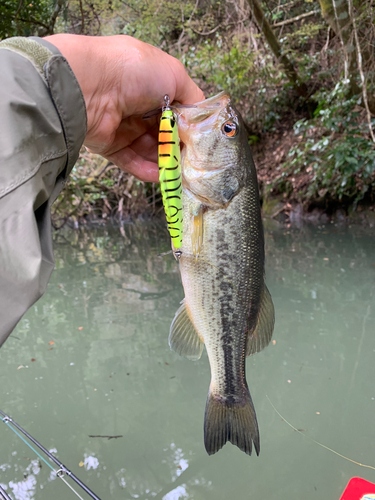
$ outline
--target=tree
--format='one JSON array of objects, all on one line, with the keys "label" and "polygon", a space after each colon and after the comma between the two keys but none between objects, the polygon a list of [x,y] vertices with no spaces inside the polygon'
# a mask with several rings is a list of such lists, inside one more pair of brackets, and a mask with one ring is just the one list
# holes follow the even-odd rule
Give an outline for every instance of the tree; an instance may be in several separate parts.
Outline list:
[{"label": "tree", "polygon": [[271,26],[265,16],[261,6],[257,0],[248,0],[249,5],[261,31],[275,56],[282,66],[289,80],[299,95],[307,100],[308,96],[308,90],[305,84],[300,79],[293,65],[285,53],[283,54],[281,46],[273,31]]},{"label": "tree", "polygon": [[0,39],[7,38],[13,36],[30,36],[35,35],[44,36],[53,34],[56,21],[59,14],[65,3],[65,0],[2,0],[0,3]]},{"label": "tree", "polygon": [[[371,69],[374,62],[374,52],[366,47],[370,32],[374,33],[373,18],[373,7],[371,2],[356,0],[352,2],[352,9],[350,9],[350,3],[346,0],[319,0],[323,16],[326,21],[334,33],[339,37],[344,55],[344,66],[345,78],[349,80],[350,84],[351,95],[356,95],[361,94],[362,90],[358,83],[361,76],[362,86],[367,85],[368,75],[361,74],[362,70],[362,60],[366,69]],[[368,98],[368,106],[371,113],[375,115],[375,97],[371,94]]]}]

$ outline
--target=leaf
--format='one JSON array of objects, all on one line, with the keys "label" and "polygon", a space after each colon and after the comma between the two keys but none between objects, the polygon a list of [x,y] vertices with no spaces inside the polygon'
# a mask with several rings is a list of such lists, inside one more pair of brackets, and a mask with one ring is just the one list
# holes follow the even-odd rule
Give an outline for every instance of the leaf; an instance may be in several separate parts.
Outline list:
[{"label": "leaf", "polygon": [[356,158],[350,157],[346,157],[346,161],[352,164],[356,165],[358,164],[358,160]]}]

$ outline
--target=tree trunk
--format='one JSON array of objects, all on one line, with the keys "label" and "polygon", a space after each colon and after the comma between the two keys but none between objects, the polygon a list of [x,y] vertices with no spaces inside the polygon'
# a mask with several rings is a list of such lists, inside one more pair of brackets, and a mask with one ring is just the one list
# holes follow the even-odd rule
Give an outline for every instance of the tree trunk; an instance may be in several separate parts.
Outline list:
[{"label": "tree trunk", "polygon": [[247,0],[255,18],[272,51],[282,66],[289,80],[298,94],[303,98],[308,99],[308,91],[306,86],[300,79],[293,65],[287,56],[282,53],[282,49],[280,44],[273,31],[271,26],[266,18],[260,5],[257,0]]},{"label": "tree trunk", "polygon": [[[340,38],[347,66],[346,75],[350,82],[350,92],[352,96],[357,95],[361,95],[362,91],[357,82],[359,75],[357,56],[357,52],[354,48],[356,42],[352,39],[353,29],[352,21],[349,14],[348,4],[347,0],[319,0],[323,17],[334,32]],[[368,96],[368,101],[370,112],[375,115],[375,100],[374,96]],[[365,60],[374,56],[366,50],[362,55]],[[353,1],[355,6],[360,7],[363,2],[359,1]]]},{"label": "tree trunk", "polygon": [[361,91],[356,81],[356,79],[358,72],[355,50],[348,50],[349,43],[351,42],[351,23],[348,10],[348,4],[346,0],[319,0],[323,17],[336,35],[339,36],[342,46],[347,66],[345,75],[350,81],[351,94],[354,95],[361,93]]}]

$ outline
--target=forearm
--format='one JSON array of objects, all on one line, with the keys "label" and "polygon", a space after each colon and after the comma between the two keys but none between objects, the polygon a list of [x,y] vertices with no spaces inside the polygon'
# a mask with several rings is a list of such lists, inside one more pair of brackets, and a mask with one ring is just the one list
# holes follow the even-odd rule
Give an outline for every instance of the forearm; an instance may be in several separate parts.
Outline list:
[{"label": "forearm", "polygon": [[66,61],[55,48],[43,49],[35,40],[31,43],[26,39],[12,39],[0,43],[1,90],[0,97],[0,309],[0,345],[3,343],[23,314],[45,291],[50,274],[54,266],[50,220],[50,205],[62,188],[65,179],[75,162],[86,131],[85,108],[80,89]]}]

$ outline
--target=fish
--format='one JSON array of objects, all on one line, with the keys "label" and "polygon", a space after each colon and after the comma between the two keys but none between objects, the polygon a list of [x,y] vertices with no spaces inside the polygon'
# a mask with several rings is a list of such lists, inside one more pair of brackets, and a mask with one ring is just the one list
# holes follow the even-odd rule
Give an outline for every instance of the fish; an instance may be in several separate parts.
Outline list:
[{"label": "fish", "polygon": [[183,235],[180,248],[172,250],[178,260],[185,296],[171,324],[168,342],[172,350],[191,360],[198,360],[206,346],[212,376],[204,416],[204,445],[209,456],[215,453],[228,441],[250,456],[254,446],[257,456],[260,451],[260,440],[256,414],[246,379],[245,366],[246,357],[262,350],[271,340],[275,319],[273,302],[264,280],[265,252],[257,176],[242,118],[231,101],[230,95],[225,92],[196,104],[194,108],[181,110],[178,119],[178,129],[182,147],[182,179]]}]

